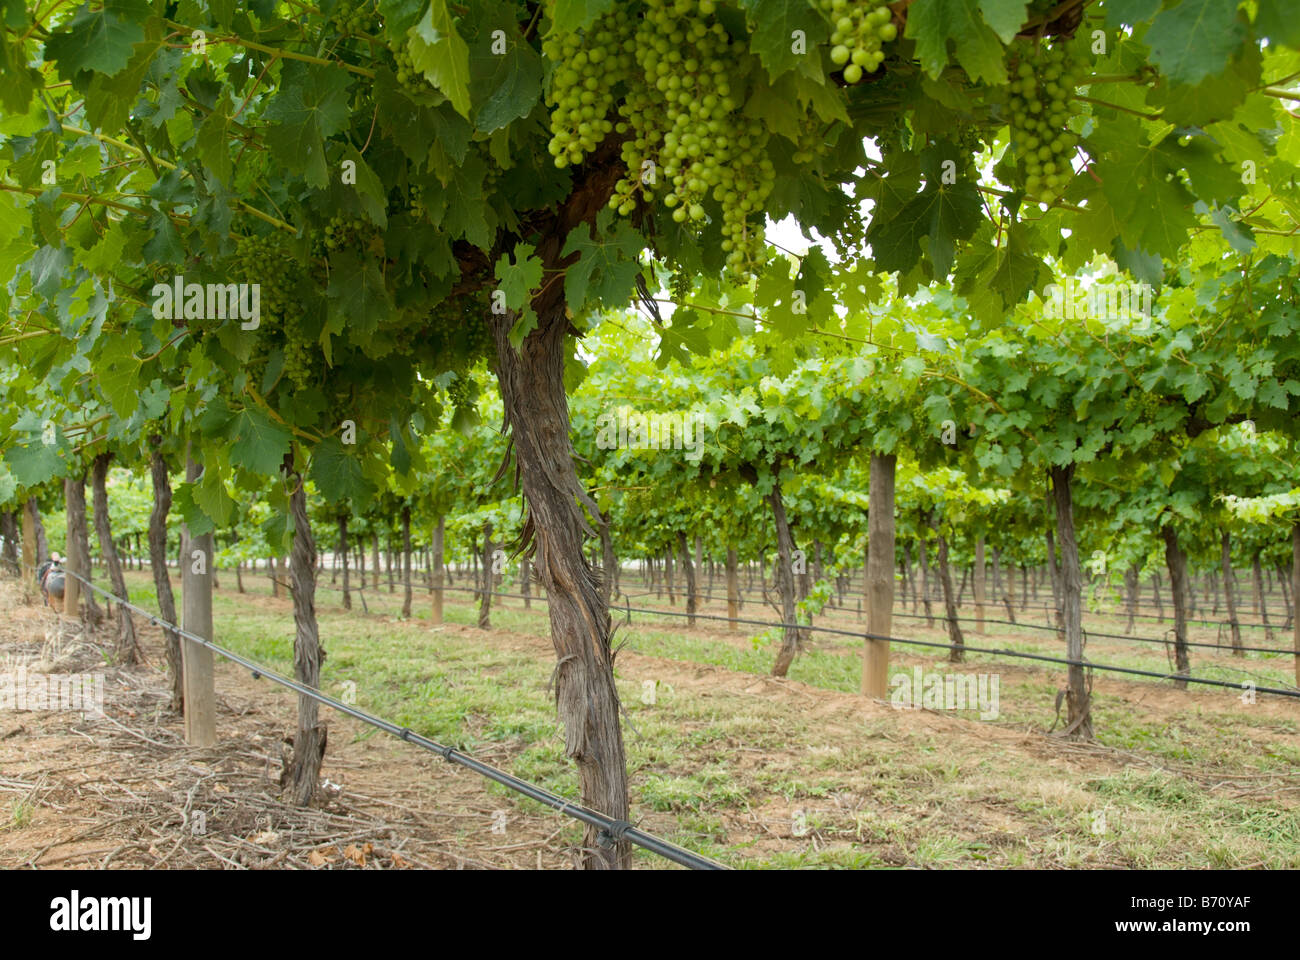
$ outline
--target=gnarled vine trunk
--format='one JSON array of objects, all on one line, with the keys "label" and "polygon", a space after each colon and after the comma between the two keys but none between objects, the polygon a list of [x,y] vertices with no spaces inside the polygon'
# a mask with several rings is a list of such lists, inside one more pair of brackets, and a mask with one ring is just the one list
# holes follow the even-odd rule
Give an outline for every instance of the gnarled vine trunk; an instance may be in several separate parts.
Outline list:
[{"label": "gnarled vine trunk", "polygon": [[1175,656],[1176,672],[1175,687],[1186,690],[1187,682],[1184,678],[1190,674],[1187,640],[1187,598],[1190,593],[1186,565],[1186,556],[1179,544],[1176,532],[1171,524],[1166,521],[1161,530],[1165,545],[1166,564],[1170,574],[1170,586],[1174,610],[1175,630]]},{"label": "gnarled vine trunk", "polygon": [[[295,628],[294,651],[295,678],[306,687],[319,688],[320,668],[326,655],[320,645],[318,623],[314,604],[317,552],[308,516],[303,478],[296,472],[292,451],[285,456],[283,471],[292,490],[289,503],[294,530],[291,552],[291,578]],[[298,694],[298,726],[293,742],[293,757],[284,772],[281,785],[289,788],[294,803],[304,807],[311,802],[317,789],[320,768],[327,743],[327,726],[318,720],[319,704],[314,698]]]},{"label": "gnarled vine trunk", "polygon": [[1241,630],[1238,618],[1235,575],[1231,564],[1231,545],[1230,532],[1223,530],[1221,536],[1221,562],[1223,574],[1223,584],[1225,603],[1229,621],[1232,648],[1235,656],[1245,657],[1245,652],[1242,648]]},{"label": "gnarled vine trunk", "polygon": [[688,625],[695,626],[695,616],[698,603],[695,566],[692,561],[685,532],[679,530],[677,535],[682,565],[686,581]]},{"label": "gnarled vine trunk", "polygon": [[410,503],[404,503],[401,511],[402,537],[402,565],[404,592],[404,597],[402,611],[403,618],[410,618],[412,614],[412,549],[410,533]]},{"label": "gnarled vine trunk", "polygon": [[1068,705],[1067,725],[1062,734],[1078,739],[1092,739],[1093,732],[1089,701],[1090,697],[1085,669],[1081,664],[1084,650],[1082,627],[1082,578],[1073,517],[1071,483],[1075,468],[1072,464],[1067,467],[1052,466],[1050,472],[1061,558],[1060,567],[1060,612],[1067,643],[1067,658],[1076,662],[1069,666],[1066,698]]},{"label": "gnarled vine trunk", "polygon": [[737,562],[737,550],[733,547],[729,546],[727,550],[726,569],[726,582],[729,629],[734,632],[738,629],[737,619],[739,614],[739,596]]},{"label": "gnarled vine trunk", "polygon": [[945,607],[945,619],[951,645],[948,661],[955,663],[964,662],[964,638],[959,622],[949,559],[949,546],[946,538],[941,531],[937,521],[932,515],[931,522],[935,529],[938,548],[938,566]]},{"label": "gnarled vine trunk", "polygon": [[[168,467],[160,449],[161,436],[155,435],[150,438],[153,449],[150,465],[154,497],[148,527],[148,544],[151,568],[160,612],[163,620],[169,623],[177,623],[176,607],[167,565],[167,520],[172,501]],[[184,683],[180,637],[174,631],[164,628],[167,662],[171,678],[171,709],[181,713],[184,708]]]},{"label": "gnarled vine trunk", "polygon": [[431,623],[442,624],[444,617],[443,607],[444,601],[444,556],[445,516],[440,515],[434,528],[431,550],[432,600]]},{"label": "gnarled vine trunk", "polygon": [[483,629],[491,629],[490,617],[492,598],[494,587],[494,568],[493,555],[495,548],[492,538],[493,532],[493,527],[490,521],[485,521],[483,525],[482,570],[482,584],[478,617],[478,628]]},{"label": "gnarled vine trunk", "polygon": [[[598,577],[584,555],[584,541],[597,535],[583,510],[598,525],[603,518],[576,475],[563,373],[570,327],[560,284],[552,284],[554,291],[534,300],[538,324],[516,350],[509,342],[513,313],[491,316],[506,429],[510,432],[528,513],[519,546],[531,552],[535,574],[547,597],[552,641],[558,659],[553,676],[558,713],[565,730],[566,754],[577,763],[582,803],[618,820],[627,820],[629,809],[625,754],[620,724],[620,703],[614,678],[610,615]],[[631,866],[631,846],[626,840],[602,837],[598,828],[586,827],[580,862],[586,869],[623,869]],[[545,263],[560,264],[559,249],[567,230],[587,217],[575,211],[576,220],[542,241],[539,251]]]},{"label": "gnarled vine trunk", "polygon": [[[107,471],[112,454],[102,453],[95,458],[92,467],[92,492],[96,533],[101,553],[104,558],[114,596],[124,601],[128,599],[123,570],[115,541],[113,541],[106,488]],[[133,619],[129,610],[120,604],[116,604],[114,612],[117,624],[116,660],[121,664],[136,664],[140,662],[140,652],[137,643]]]},{"label": "gnarled vine trunk", "polygon": [[[65,481],[66,533],[66,554],[64,565],[69,574],[75,573],[89,580],[88,555],[83,555],[81,545],[85,535],[86,515],[84,493],[84,478],[67,477]],[[83,591],[80,581],[73,576],[67,576],[65,582],[62,613],[75,621],[81,619],[80,598],[83,592],[89,594],[89,589]]]},{"label": "gnarled vine trunk", "polygon": [[1125,571],[1124,578],[1126,591],[1127,619],[1125,630],[1125,635],[1131,635],[1134,629],[1136,615],[1138,611],[1138,598],[1140,582],[1140,572],[1137,564],[1133,564]]},{"label": "gnarled vine trunk", "polygon": [[[873,453],[870,460],[869,473],[868,533],[865,589],[867,601],[867,631],[879,637],[890,637],[892,628],[892,612],[894,597],[894,562],[896,549],[895,497],[896,454],[885,455]],[[883,699],[888,694],[889,640],[867,638],[865,642],[861,692],[867,696]]]},{"label": "gnarled vine trunk", "polygon": [[[928,563],[926,541],[923,533],[918,532],[917,542],[919,571],[920,575],[920,593],[926,619],[926,627],[933,627],[934,623],[929,578],[929,567]],[[925,526],[924,516],[920,525]]]},{"label": "gnarled vine trunk", "polygon": [[773,676],[786,676],[789,668],[800,648],[801,632],[796,625],[796,603],[793,565],[794,543],[786,513],[779,481],[774,481],[773,490],[767,497],[774,515],[777,538],[777,557],[773,574],[775,587],[781,602],[782,622],[787,625],[783,628],[783,641],[772,671]]},{"label": "gnarled vine trunk", "polygon": [[342,600],[344,608],[350,610],[352,606],[350,590],[349,573],[348,518],[346,514],[340,514],[338,518],[339,538],[338,552],[342,561]]}]

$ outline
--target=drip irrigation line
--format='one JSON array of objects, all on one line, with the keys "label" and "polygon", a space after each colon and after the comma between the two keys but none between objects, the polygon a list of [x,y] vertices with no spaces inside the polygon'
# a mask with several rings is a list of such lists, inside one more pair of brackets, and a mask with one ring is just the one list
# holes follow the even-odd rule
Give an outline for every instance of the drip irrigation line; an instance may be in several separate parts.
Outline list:
[{"label": "drip irrigation line", "polygon": [[[1237,650],[1287,656],[1294,656],[1297,652],[1289,648],[1245,646],[1234,648],[1223,644],[1187,640],[1185,646],[1218,650]],[[1174,639],[1123,635],[1084,629],[1085,639],[1091,637],[1121,641],[1153,643],[1169,646],[1175,643]],[[985,617],[983,622],[1054,633],[1060,636],[1063,631],[1058,627],[1027,622]],[[417,588],[431,594],[435,590],[481,594],[477,588],[445,585],[439,589],[422,583]],[[547,601],[542,595],[526,595],[492,591],[493,596],[514,599]],[[928,618],[923,614],[913,614],[894,612],[893,617],[919,620],[928,619],[945,622],[949,619],[944,615],[938,615]],[[342,593],[344,589],[336,586],[317,584],[316,589]],[[978,623],[978,617],[956,617],[957,622]],[[675,616],[690,616],[675,610],[652,611]],[[374,588],[350,587],[347,591],[362,594]],[[610,610],[622,610],[626,608],[611,602]],[[621,594],[625,598],[634,598],[648,594]],[[811,626],[800,629],[822,630],[827,628]],[[761,621],[736,620],[737,622],[756,623]],[[851,636],[857,637],[862,635],[850,632]],[[697,612],[698,617],[710,616]],[[778,622],[767,625],[779,626]],[[413,591],[418,585],[412,584]]]},{"label": "drip irrigation line", "polygon": [[[1177,674],[1162,674],[1158,672],[1098,664],[1087,661],[972,646],[964,643],[958,650],[1069,665],[1126,674],[1185,681],[1241,690],[1240,684]],[[885,635],[809,625],[762,621],[697,613],[692,616],[698,618],[811,631],[942,649],[951,651],[954,644],[894,637]],[[688,617],[692,614],[625,607],[610,607],[623,612]],[[1254,687],[1255,691],[1300,699],[1300,690],[1287,690],[1276,688]]]},{"label": "drip irrigation line", "polygon": [[[1235,648],[1221,644],[1189,640],[1183,642],[1190,647],[1201,647],[1220,650],[1231,649],[1254,652],[1294,655],[1295,651],[1285,648],[1244,646]],[[1085,636],[1125,641],[1170,644],[1175,642],[1165,638],[1155,638],[1107,633],[1084,629]],[[984,618],[983,623],[1000,624],[1034,630],[1053,632],[1060,635],[1063,631],[1058,627],[1033,623],[1026,621],[1014,621],[992,618]],[[940,615],[927,618],[924,614],[893,613],[892,616],[913,619],[930,619],[940,621],[948,621],[946,615]],[[956,617],[957,622],[981,622],[975,617]]]},{"label": "drip irrigation line", "polygon": [[611,846],[619,839],[623,839],[681,865],[696,869],[720,870],[728,867],[641,830],[627,821],[614,819],[484,763],[468,755],[330,697],[313,688],[268,670],[263,666],[172,624],[92,583],[77,573],[65,570],[66,574],[116,603],[135,611],[152,623],[202,646],[250,670],[255,678],[263,677],[424,749],[442,756],[444,760],[464,767],[574,819],[598,828],[601,846]]},{"label": "drip irrigation line", "polygon": [[[631,613],[684,618],[693,617],[701,619],[739,623],[767,627],[789,628],[845,636],[934,648],[950,651],[954,648],[951,643],[910,639],[815,625],[793,624],[727,616],[641,608],[612,604],[608,607],[611,613],[620,612],[627,614],[629,624]],[[1239,683],[1182,675],[1099,664],[1089,661],[1055,657],[1001,649],[984,648],[963,644],[959,649],[971,652],[1066,665],[1166,680],[1177,680],[1239,690],[1243,689]],[[1256,686],[1255,692],[1300,699],[1300,689],[1293,690]],[[445,587],[441,590],[457,592],[482,593],[472,587]],[[524,599],[523,595],[492,591],[491,595],[507,598]],[[1291,650],[1270,650],[1274,652],[1300,656]],[[546,597],[531,597],[543,601]]]}]

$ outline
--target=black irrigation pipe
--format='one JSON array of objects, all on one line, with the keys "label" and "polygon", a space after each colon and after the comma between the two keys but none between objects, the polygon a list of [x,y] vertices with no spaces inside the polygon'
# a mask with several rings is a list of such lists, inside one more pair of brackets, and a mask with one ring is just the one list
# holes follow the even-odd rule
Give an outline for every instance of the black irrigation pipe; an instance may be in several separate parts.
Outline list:
[{"label": "black irrigation pipe", "polygon": [[270,671],[261,665],[174,625],[90,582],[74,572],[65,570],[66,574],[113,601],[140,614],[153,624],[203,646],[251,671],[254,678],[264,677],[424,749],[438,754],[446,761],[458,764],[583,823],[600,828],[599,843],[610,848],[617,840],[624,839],[676,863],[695,869],[721,870],[730,868],[639,829],[628,821],[618,820],[567,800],[551,792],[484,763],[472,757],[323,694],[315,689]]},{"label": "black irrigation pipe", "polygon": [[[625,612],[629,624],[631,613],[684,618],[689,617],[710,620],[749,624],[771,628],[775,627],[802,630],[940,649],[952,651],[952,643],[918,640],[821,626],[765,621],[699,613],[691,614],[675,611],[655,610],[612,604],[609,608],[611,612]],[[1123,674],[1150,677],[1162,680],[1177,680],[1239,690],[1243,689],[1240,683],[1176,674],[1162,674],[1152,671],[1098,664],[1084,660],[1075,660],[1014,651],[979,647],[964,644],[959,648],[963,651],[1081,667]],[[1300,691],[1256,686],[1254,692],[1300,699]],[[443,586],[443,590],[480,593],[472,588]],[[492,591],[492,595],[523,600],[522,595]]]},{"label": "black irrigation pipe", "polygon": [[[1185,646],[1221,650],[1237,650],[1291,656],[1297,655],[1295,650],[1287,648],[1244,646],[1235,648],[1222,644],[1185,640]],[[1173,639],[1144,637],[1107,633],[1084,629],[1085,639],[1092,637],[1132,642],[1161,643],[1167,647],[1176,643]],[[994,618],[984,618],[984,623],[997,624],[1062,634],[1061,628],[1024,621],[1012,621]],[[477,595],[482,592],[476,588],[445,585],[440,588],[431,587],[425,583],[412,584],[412,588],[431,593],[436,589],[455,592],[469,592]],[[930,619],[943,622],[948,621],[946,615],[936,615],[928,618],[923,614],[912,614],[896,612],[891,615],[897,618],[917,619]],[[493,591],[493,595],[505,598],[545,601],[545,597],[538,595],[524,595]],[[331,585],[317,584],[316,589],[343,593],[343,588]],[[978,623],[978,617],[956,617],[957,622]],[[348,591],[363,595],[368,588],[350,587]],[[687,614],[667,610],[659,612],[674,616],[690,616]],[[649,594],[621,594],[625,598],[633,598]],[[764,622],[738,619],[737,622],[754,623]],[[626,609],[615,604],[611,604],[611,609]],[[698,612],[696,616],[718,619]],[[828,628],[808,627],[803,629],[823,630]],[[848,635],[857,637],[862,635],[849,632]]]},{"label": "black irrigation pipe", "polygon": [[[1283,611],[1275,611],[1282,623],[1264,623],[1260,621],[1237,621],[1238,627],[1284,631],[1289,628],[1285,625],[1291,620]],[[1051,611],[1056,609],[1053,605],[1039,600],[1019,604],[1019,609]],[[1230,620],[1217,620],[1189,617],[1186,623],[1216,626],[1230,626]],[[1114,618],[1125,617],[1129,615],[1126,610],[1106,611],[1088,611],[1094,615]],[[1162,617],[1152,614],[1135,613],[1136,619],[1153,620],[1162,623],[1172,620],[1172,616]],[[845,593],[854,594],[861,589],[861,585],[851,582]],[[649,595],[653,593],[660,597],[664,590],[656,590],[630,595],[634,597]],[[958,607],[968,607],[974,605],[974,601],[958,602]],[[707,600],[713,599],[714,590],[705,590],[704,595]],[[929,599],[936,604],[942,602],[940,597],[933,596]],[[996,600],[985,601],[990,607],[1000,602]],[[750,596],[760,591],[749,590]],[[907,603],[906,598],[902,598],[902,603]],[[738,591],[738,595],[743,595],[744,591]],[[1152,606],[1153,602],[1144,605]],[[685,591],[675,591],[681,594]],[[756,602],[752,598],[749,602]]]},{"label": "black irrigation pipe", "polygon": [[[1288,655],[1295,655],[1295,651],[1289,648],[1279,648],[1244,646],[1235,648],[1221,644],[1186,640],[1185,645],[1191,647],[1201,647],[1220,650],[1237,650]],[[1124,641],[1172,644],[1173,640],[1165,638],[1155,638],[1107,633],[1084,629],[1085,637],[1094,637]],[[984,618],[983,623],[1000,624],[1034,630],[1055,632],[1059,635],[1063,632],[1058,627],[1033,623],[1026,621],[1014,621],[992,618]],[[928,618],[923,614],[892,613],[892,616],[913,619],[930,619],[940,621],[947,621],[946,615],[936,615]],[[971,622],[980,623],[979,618],[971,617],[956,617],[957,622]]]},{"label": "black irrigation pipe", "polygon": [[[1280,648],[1245,646],[1236,648],[1202,641],[1185,641],[1185,646],[1222,650],[1236,650],[1294,656],[1297,652],[1289,648]],[[1106,633],[1084,629],[1085,639],[1092,637],[1125,641],[1155,643],[1169,646],[1175,643],[1173,639],[1144,637]],[[1063,631],[1057,627],[1027,622],[1018,622],[986,617],[983,622],[1051,632],[1061,635]],[[458,592],[471,592],[477,595],[482,592],[474,588],[449,586],[434,588],[421,583],[419,589],[430,592],[436,589]],[[536,600],[545,600],[544,597],[493,591],[493,595],[505,598]],[[891,616],[912,619],[927,619],[926,615],[922,614],[893,613]],[[978,617],[956,617],[957,622],[978,623]],[[342,587],[324,586],[318,584],[316,588],[342,592]],[[664,610],[665,614],[677,616],[690,616],[676,611]],[[929,619],[946,622],[946,615],[936,615]],[[646,594],[623,594],[624,598],[642,596]],[[360,588],[348,587],[351,592],[364,593]],[[626,609],[614,603],[610,609]],[[737,620],[737,622],[756,623],[760,621]],[[708,616],[698,612],[696,616]],[[849,633],[856,637],[860,634]],[[819,630],[824,628],[810,627]]]},{"label": "black irrigation pipe", "polygon": [[[1284,625],[1278,624],[1237,620],[1237,626],[1281,631],[1287,629]],[[1019,609],[1051,611],[1056,609],[1054,605],[1040,601],[1033,601],[1028,604],[1021,604]],[[1214,620],[1188,617],[1186,622],[1217,626],[1230,626],[1230,620]],[[1128,612],[1123,610],[1109,611],[1088,611],[1094,615],[1116,618],[1129,616]],[[1163,617],[1152,614],[1134,614],[1135,619],[1154,620],[1163,623],[1172,620],[1172,615]],[[973,602],[964,602],[957,605],[963,607],[974,606]],[[934,597],[930,601],[936,603],[942,602],[940,598]],[[986,601],[987,605],[994,606],[998,601]]]}]

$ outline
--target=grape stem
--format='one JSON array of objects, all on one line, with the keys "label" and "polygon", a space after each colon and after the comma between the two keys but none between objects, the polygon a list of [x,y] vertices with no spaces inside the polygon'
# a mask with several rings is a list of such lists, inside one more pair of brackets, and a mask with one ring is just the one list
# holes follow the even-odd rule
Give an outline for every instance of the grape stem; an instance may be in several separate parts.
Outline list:
[{"label": "grape stem", "polygon": [[1158,121],[1162,118],[1160,113],[1148,113],[1084,95],[1074,94],[1071,98],[1078,101],[1091,103],[1100,106],[1129,114],[1152,121]]}]

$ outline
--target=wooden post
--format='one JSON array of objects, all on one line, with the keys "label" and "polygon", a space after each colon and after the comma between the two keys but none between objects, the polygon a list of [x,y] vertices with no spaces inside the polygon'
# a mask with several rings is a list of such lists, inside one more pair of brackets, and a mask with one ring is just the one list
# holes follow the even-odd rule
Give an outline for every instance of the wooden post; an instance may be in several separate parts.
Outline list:
[{"label": "wooden post", "polygon": [[[184,680],[184,713],[186,742],[192,746],[206,747],[216,744],[214,673],[212,651],[182,636],[182,673]],[[187,530],[183,541],[187,548],[182,559],[182,629],[206,640],[213,640],[213,621],[211,567],[213,560],[213,537],[211,532],[191,538]],[[192,483],[200,478],[203,469],[187,456],[187,480]]]},{"label": "wooden post", "polygon": [[[894,597],[895,523],[895,481],[896,455],[873,454],[870,464],[868,524],[867,589],[867,632],[887,638],[892,631],[892,608]],[[863,695],[883,699],[888,695],[888,674],[890,647],[888,640],[867,639],[865,643],[861,691]]]},{"label": "wooden post", "polygon": [[985,582],[985,537],[981,535],[976,539],[975,552],[975,562],[973,584],[976,608],[976,625],[975,632],[981,635],[985,634],[985,605],[986,601]]}]

